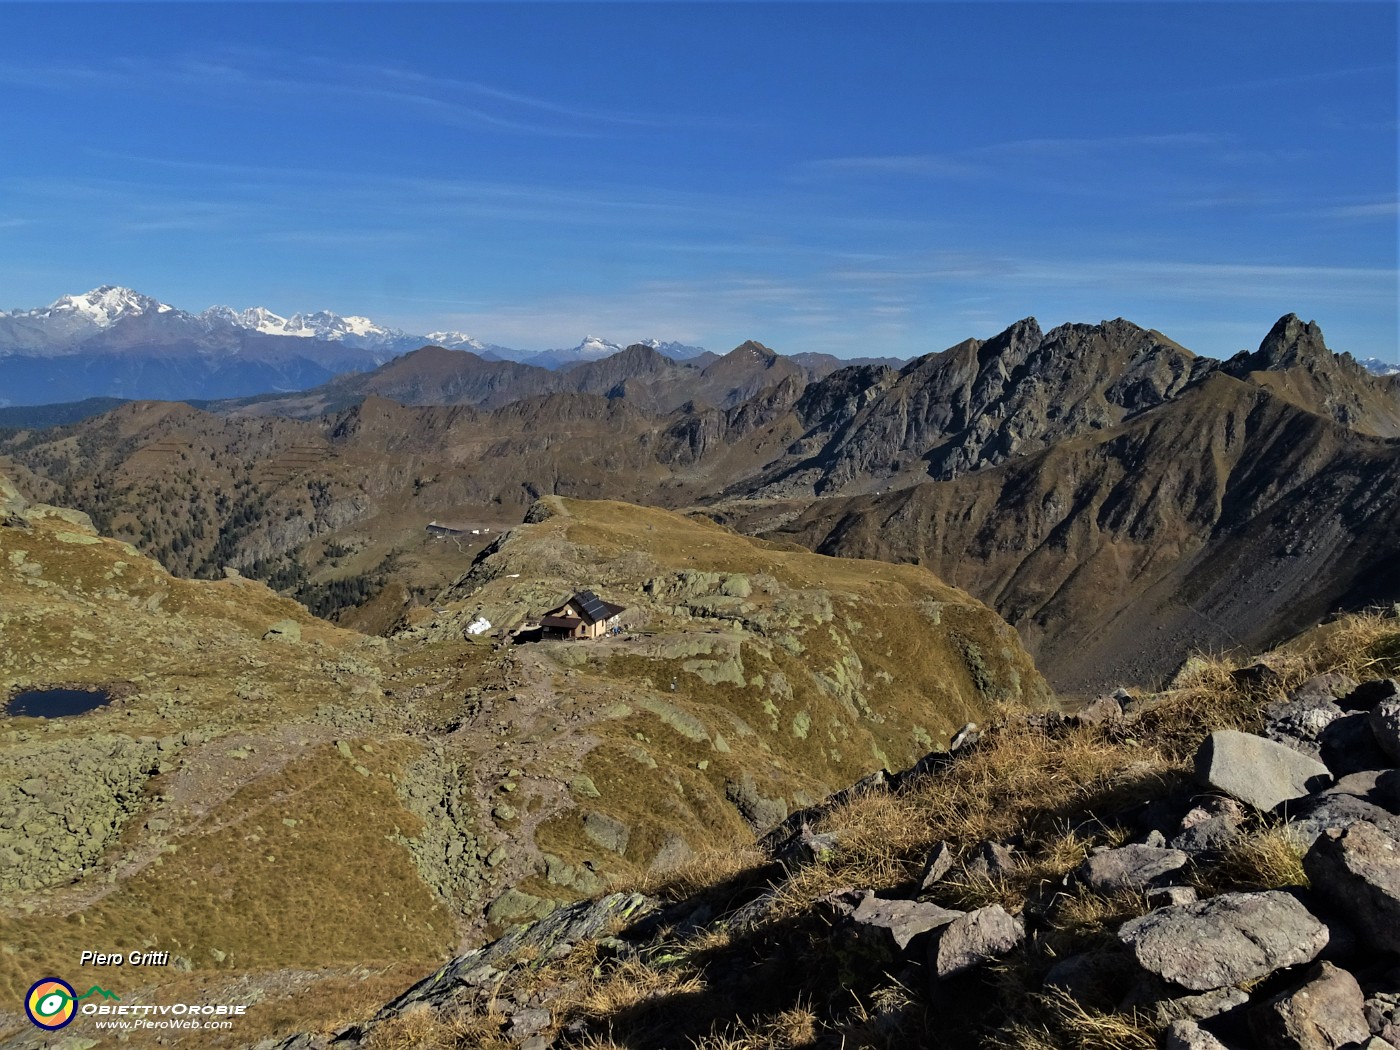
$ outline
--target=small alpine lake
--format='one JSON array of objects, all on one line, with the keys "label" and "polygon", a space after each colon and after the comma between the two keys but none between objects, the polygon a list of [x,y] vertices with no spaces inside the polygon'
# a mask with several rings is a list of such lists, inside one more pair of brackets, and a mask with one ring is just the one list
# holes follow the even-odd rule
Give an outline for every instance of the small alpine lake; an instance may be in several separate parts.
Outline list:
[{"label": "small alpine lake", "polygon": [[28,717],[51,718],[69,717],[85,713],[109,703],[113,696],[105,690],[97,688],[82,689],[66,688],[48,689],[32,689],[19,692],[5,705],[4,714],[14,717]]}]

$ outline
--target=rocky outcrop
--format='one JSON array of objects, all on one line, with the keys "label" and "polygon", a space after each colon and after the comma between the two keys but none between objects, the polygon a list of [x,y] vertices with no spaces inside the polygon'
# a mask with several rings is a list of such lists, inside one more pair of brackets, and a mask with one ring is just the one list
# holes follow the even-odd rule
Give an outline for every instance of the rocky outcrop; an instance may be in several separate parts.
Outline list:
[{"label": "rocky outcrop", "polygon": [[100,735],[80,741],[29,744],[0,753],[0,891],[32,890],[75,879],[96,863],[146,801],[143,789],[150,778],[167,766],[178,746],[177,739],[136,741],[120,736]]}]

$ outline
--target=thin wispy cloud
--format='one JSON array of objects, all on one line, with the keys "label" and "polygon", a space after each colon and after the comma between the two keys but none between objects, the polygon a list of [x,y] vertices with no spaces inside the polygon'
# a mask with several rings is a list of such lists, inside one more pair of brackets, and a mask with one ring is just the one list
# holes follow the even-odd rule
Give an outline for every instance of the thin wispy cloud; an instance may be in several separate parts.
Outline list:
[{"label": "thin wispy cloud", "polygon": [[671,126],[676,118],[610,112],[565,104],[478,82],[431,76],[395,66],[352,64],[328,59],[274,52],[244,51],[236,55],[187,55],[166,62],[124,57],[103,65],[54,64],[28,65],[12,61],[0,62],[0,83],[44,91],[103,90],[150,96],[174,89],[232,103],[265,104],[270,97],[303,109],[318,105],[379,103],[400,117],[410,114],[426,121],[461,127],[475,126],[531,135],[587,138],[605,134],[609,126]]},{"label": "thin wispy cloud", "polygon": [[819,172],[867,172],[903,175],[966,178],[981,178],[994,173],[992,162],[1016,158],[1082,158],[1086,156],[1141,151],[1199,149],[1219,146],[1229,141],[1229,136],[1215,133],[1183,132],[1166,134],[1095,137],[1050,137],[1013,140],[941,154],[879,155],[830,158],[809,162],[804,168]]},{"label": "thin wispy cloud", "polygon": [[1394,221],[1400,214],[1400,202],[1392,200],[1379,202],[1345,205],[1332,208],[1325,212],[1329,217],[1346,220]]}]

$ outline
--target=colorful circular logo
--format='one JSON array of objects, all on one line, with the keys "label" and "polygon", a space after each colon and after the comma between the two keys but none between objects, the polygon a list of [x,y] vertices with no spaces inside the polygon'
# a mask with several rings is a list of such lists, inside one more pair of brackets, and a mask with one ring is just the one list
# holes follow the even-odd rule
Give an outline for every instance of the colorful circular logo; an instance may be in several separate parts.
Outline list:
[{"label": "colorful circular logo", "polygon": [[35,1025],[46,1030],[56,1030],[70,1024],[76,1012],[76,994],[71,985],[61,979],[50,977],[36,982],[28,991],[25,1002],[26,1014]]}]

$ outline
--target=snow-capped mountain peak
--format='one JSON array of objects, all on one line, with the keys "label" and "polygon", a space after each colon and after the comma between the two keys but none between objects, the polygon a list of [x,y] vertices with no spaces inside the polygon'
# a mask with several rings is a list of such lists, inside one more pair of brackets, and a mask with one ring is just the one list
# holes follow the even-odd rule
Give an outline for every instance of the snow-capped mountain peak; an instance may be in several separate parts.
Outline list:
[{"label": "snow-capped mountain peak", "polygon": [[604,357],[620,352],[622,347],[605,339],[588,334],[572,352],[580,357]]},{"label": "snow-capped mountain peak", "polygon": [[428,342],[434,345],[450,349],[464,349],[476,351],[484,351],[490,349],[487,345],[479,340],[464,333],[453,331],[429,332],[425,337]]},{"label": "snow-capped mountain peak", "polygon": [[136,316],[150,312],[161,313],[171,312],[175,308],[125,287],[105,285],[83,294],[63,296],[43,310],[30,311],[31,315],[47,315],[54,319],[64,317],[79,319],[99,328],[106,328],[127,316]]},{"label": "snow-capped mountain peak", "polygon": [[1400,363],[1388,361],[1377,358],[1366,358],[1358,362],[1374,375],[1383,376],[1400,375]]}]

